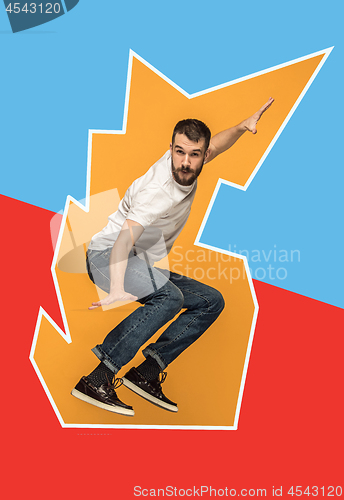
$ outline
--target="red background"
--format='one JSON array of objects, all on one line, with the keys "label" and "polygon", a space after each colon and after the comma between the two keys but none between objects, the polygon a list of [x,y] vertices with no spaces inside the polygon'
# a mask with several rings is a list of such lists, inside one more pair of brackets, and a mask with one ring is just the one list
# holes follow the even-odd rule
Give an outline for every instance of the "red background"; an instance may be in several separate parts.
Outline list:
[{"label": "red background", "polygon": [[[293,485],[325,487],[343,485],[343,476],[343,310],[258,281],[254,283],[260,307],[237,431],[106,429],[62,429],[29,360],[30,349],[40,305],[61,326],[61,320],[50,271],[53,252],[50,234],[50,221],[54,213],[1,195],[0,208],[2,215],[2,319],[2,351],[1,370],[2,392],[2,474],[1,488],[4,498],[19,499],[31,496],[36,499],[75,498],[90,499],[99,496],[126,500],[133,498],[134,485],[149,489],[170,486],[184,489],[205,486],[215,488],[266,488],[268,499],[273,488],[283,487],[283,496],[291,498],[286,492]],[[210,403],[206,393],[199,406]]]}]

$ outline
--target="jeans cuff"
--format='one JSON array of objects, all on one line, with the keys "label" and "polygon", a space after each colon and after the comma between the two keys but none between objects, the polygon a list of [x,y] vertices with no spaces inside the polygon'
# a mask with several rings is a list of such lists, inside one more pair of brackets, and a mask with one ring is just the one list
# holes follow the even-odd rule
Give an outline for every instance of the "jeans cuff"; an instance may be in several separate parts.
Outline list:
[{"label": "jeans cuff", "polygon": [[102,362],[111,370],[116,374],[120,369],[122,367],[118,367],[108,355],[101,349],[100,345],[96,345],[93,349],[90,350],[98,357],[98,359]]},{"label": "jeans cuff", "polygon": [[155,351],[147,347],[142,352],[146,359],[148,355],[155,359],[161,369],[162,370],[163,370],[168,366],[160,355]]}]

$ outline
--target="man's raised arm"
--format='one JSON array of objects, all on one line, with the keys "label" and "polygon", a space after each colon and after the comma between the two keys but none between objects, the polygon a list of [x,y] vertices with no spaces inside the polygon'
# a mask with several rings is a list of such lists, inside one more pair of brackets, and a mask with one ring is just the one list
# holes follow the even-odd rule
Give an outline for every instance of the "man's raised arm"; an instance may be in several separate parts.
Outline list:
[{"label": "man's raised arm", "polygon": [[237,125],[221,132],[212,137],[209,147],[210,153],[208,157],[204,163],[208,163],[212,160],[217,156],[225,151],[231,147],[246,131],[250,131],[251,133],[256,134],[257,132],[256,126],[263,113],[270,107],[274,100],[271,96],[268,101],[255,113],[250,117],[246,119]]}]

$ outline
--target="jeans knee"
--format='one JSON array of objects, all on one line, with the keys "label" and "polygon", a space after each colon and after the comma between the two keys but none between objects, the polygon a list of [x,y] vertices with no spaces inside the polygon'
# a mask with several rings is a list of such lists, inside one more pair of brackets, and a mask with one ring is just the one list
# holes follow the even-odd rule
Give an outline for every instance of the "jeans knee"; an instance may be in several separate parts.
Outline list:
[{"label": "jeans knee", "polygon": [[221,313],[225,306],[225,302],[223,296],[218,290],[214,289],[212,289],[211,298],[210,297],[211,303],[211,308],[212,312],[216,313],[219,315]]}]

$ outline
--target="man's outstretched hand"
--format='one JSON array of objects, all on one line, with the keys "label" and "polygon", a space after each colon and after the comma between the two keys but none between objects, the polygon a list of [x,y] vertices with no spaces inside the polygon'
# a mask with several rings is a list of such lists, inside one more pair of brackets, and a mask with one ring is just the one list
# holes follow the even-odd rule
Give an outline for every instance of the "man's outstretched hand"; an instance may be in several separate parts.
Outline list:
[{"label": "man's outstretched hand", "polygon": [[123,291],[117,292],[110,292],[107,297],[97,302],[92,303],[92,305],[87,309],[92,310],[104,305],[109,305],[117,301],[135,301],[139,298],[127,292]]},{"label": "man's outstretched hand", "polygon": [[265,111],[271,106],[274,101],[274,100],[271,96],[268,101],[255,113],[250,117],[245,120],[243,124],[246,129],[247,130],[254,134],[258,133],[257,132],[257,128],[256,127],[257,123]]}]

